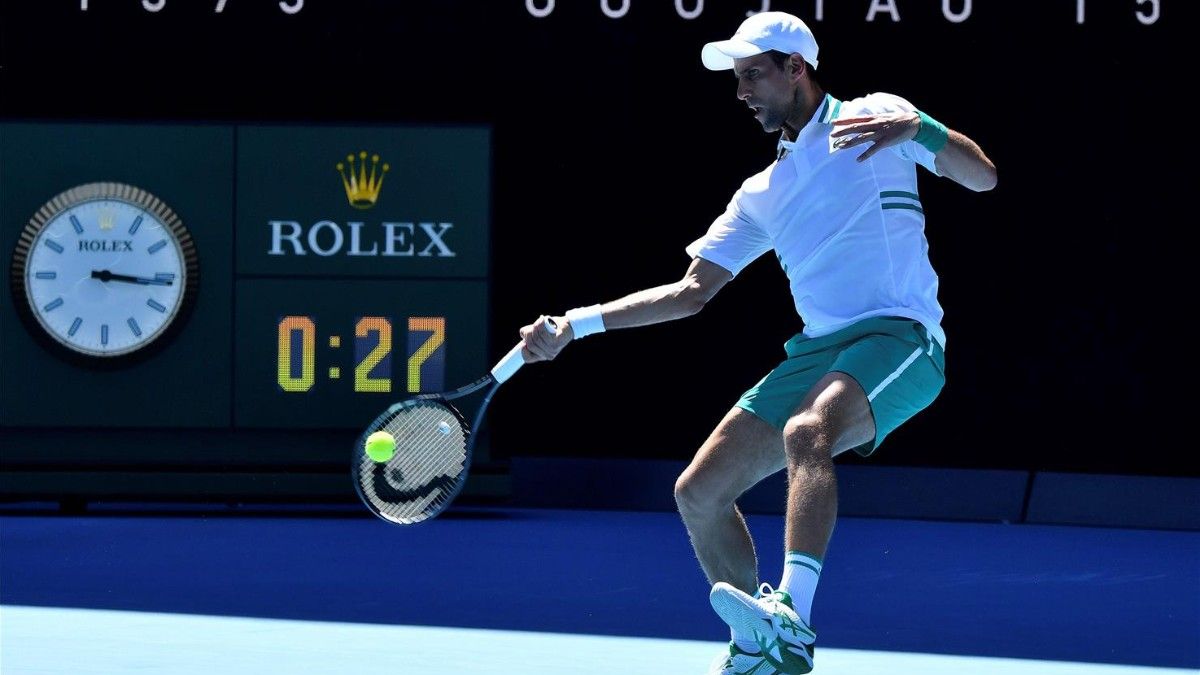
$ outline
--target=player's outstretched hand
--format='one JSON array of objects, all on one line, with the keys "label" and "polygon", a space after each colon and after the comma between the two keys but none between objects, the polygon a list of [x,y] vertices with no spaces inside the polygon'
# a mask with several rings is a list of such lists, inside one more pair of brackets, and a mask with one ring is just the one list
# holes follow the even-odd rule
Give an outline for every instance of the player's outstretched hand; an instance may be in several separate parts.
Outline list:
[{"label": "player's outstretched hand", "polygon": [[[573,331],[564,316],[553,318],[543,315],[534,322],[521,328],[519,333],[526,346],[522,351],[526,362],[548,361],[554,359],[573,338]],[[545,325],[550,319],[561,328],[556,330]]]},{"label": "player's outstretched hand", "polygon": [[866,160],[882,149],[902,143],[914,138],[920,129],[921,121],[918,113],[890,113],[833,120],[835,130],[829,135],[836,140],[833,146],[835,150],[848,148],[865,143],[873,144],[856,159],[860,162]]}]

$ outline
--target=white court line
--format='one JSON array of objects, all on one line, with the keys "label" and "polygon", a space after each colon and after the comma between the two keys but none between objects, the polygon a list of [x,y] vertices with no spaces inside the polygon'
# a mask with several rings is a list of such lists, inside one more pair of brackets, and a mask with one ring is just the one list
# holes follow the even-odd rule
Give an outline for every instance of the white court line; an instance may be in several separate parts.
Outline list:
[{"label": "white court line", "polygon": [[[0,606],[0,671],[5,675],[125,675],[131,673],[179,675],[238,675],[278,673],[293,675],[381,672],[402,675],[423,673],[474,675],[702,675],[723,645],[716,642],[411,626],[339,623],[119,611],[8,606]],[[926,675],[1181,675],[1194,670],[818,648],[816,674],[877,675],[916,673]]]}]

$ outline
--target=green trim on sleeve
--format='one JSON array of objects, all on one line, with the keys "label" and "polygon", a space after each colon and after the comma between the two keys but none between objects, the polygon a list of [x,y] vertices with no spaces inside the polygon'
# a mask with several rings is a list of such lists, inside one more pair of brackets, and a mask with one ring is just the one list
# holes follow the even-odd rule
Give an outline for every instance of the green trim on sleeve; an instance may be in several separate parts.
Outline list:
[{"label": "green trim on sleeve", "polygon": [[923,209],[919,204],[899,203],[885,203],[881,205],[881,209],[905,209],[917,211],[923,215]]}]

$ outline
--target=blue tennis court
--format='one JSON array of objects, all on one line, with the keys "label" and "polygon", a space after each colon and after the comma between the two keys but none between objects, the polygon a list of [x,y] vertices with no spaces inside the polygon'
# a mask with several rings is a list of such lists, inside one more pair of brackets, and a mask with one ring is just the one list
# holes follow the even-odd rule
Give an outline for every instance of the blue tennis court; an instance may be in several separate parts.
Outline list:
[{"label": "blue tennis court", "polygon": [[[727,640],[727,630],[707,605],[707,588],[676,515],[663,512],[458,508],[422,526],[398,529],[350,510],[265,511],[192,509],[163,515],[112,505],[87,515],[68,517],[10,510],[0,521],[0,629],[3,673],[328,673],[380,669],[400,673],[702,673]],[[1195,532],[846,518],[839,522],[813,612],[818,639],[817,673],[1147,673],[1194,672],[1200,668],[1200,536]],[[766,581],[782,544],[782,517],[749,515]]]}]

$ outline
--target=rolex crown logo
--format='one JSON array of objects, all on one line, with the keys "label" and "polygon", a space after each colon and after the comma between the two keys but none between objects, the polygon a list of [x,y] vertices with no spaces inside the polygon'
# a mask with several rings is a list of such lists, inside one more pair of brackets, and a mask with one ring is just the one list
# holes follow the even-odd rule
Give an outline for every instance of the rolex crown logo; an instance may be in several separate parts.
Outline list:
[{"label": "rolex crown logo", "polygon": [[100,230],[105,231],[113,229],[115,225],[115,213],[110,209],[105,208],[100,211],[98,219]]},{"label": "rolex crown logo", "polygon": [[355,155],[351,154],[347,155],[345,163],[337,162],[336,167],[341,176],[348,201],[355,209],[367,209],[372,207],[377,201],[385,173],[390,169],[389,165],[385,163],[380,166],[380,158],[378,154],[371,155],[371,165],[368,171],[367,164],[368,152],[360,151],[357,158],[357,169]]}]

